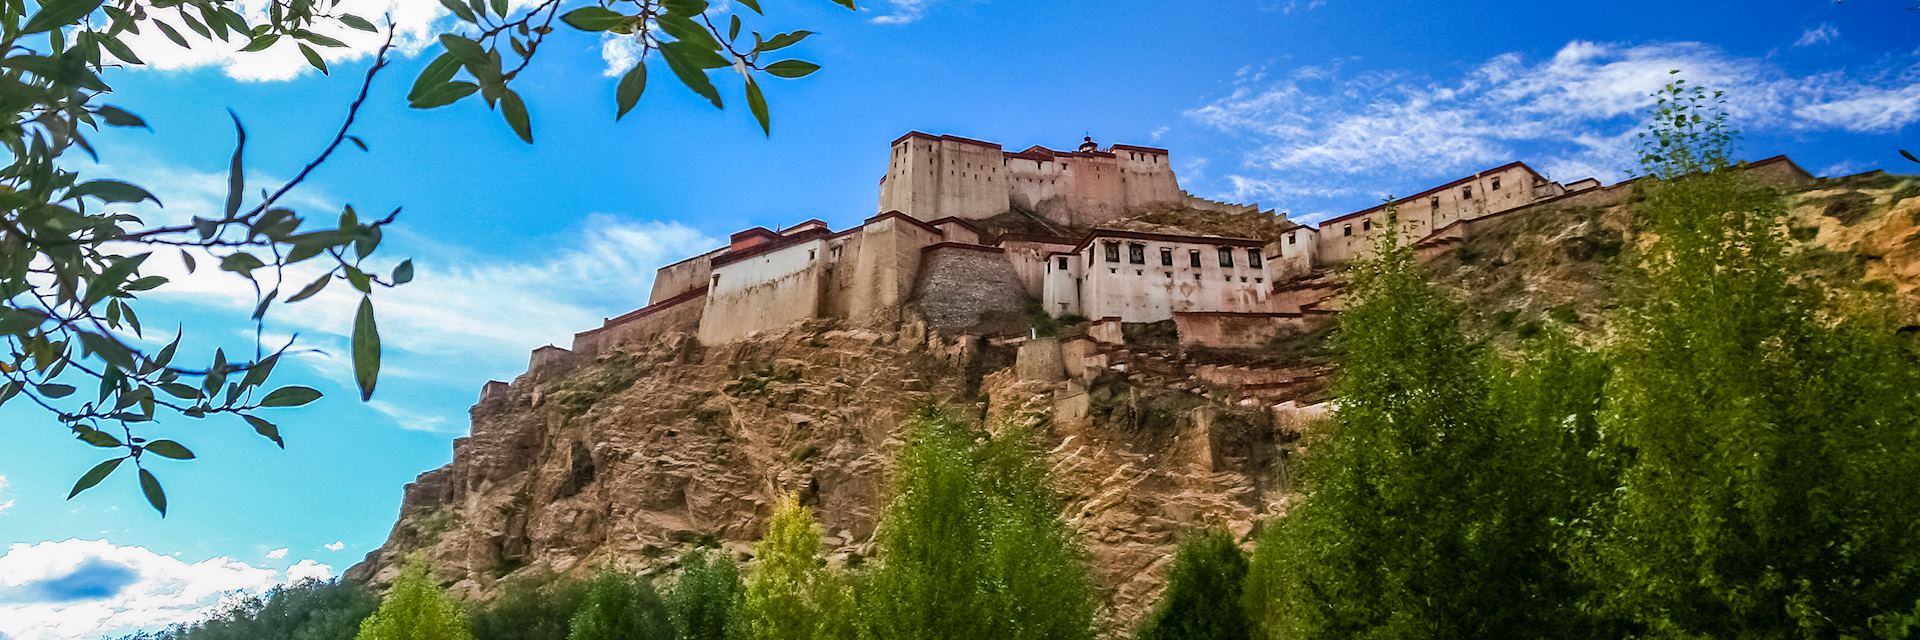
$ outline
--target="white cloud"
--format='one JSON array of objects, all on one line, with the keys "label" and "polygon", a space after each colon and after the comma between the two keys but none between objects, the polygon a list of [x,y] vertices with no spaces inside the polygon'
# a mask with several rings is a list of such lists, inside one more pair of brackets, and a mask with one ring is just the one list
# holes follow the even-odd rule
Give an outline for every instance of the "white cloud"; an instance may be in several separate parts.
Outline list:
[{"label": "white cloud", "polygon": [[337,552],[345,548],[345,545],[343,541],[336,541],[322,546],[328,551]]},{"label": "white cloud", "polygon": [[1827,23],[1822,23],[1816,27],[1806,30],[1796,41],[1793,46],[1802,47],[1833,42],[1838,39],[1840,35],[1837,28]]},{"label": "white cloud", "polygon": [[[246,53],[238,51],[247,41],[237,35],[232,42],[206,41],[187,29],[175,10],[155,10],[151,15],[169,24],[193,45],[191,49],[180,47],[155,28],[143,29],[141,33],[126,36],[129,45],[150,68],[165,70],[219,67],[231,78],[250,81],[270,81],[287,80],[312,71],[299,49],[290,42],[283,42],[265,51]],[[416,53],[431,43],[446,23],[441,19],[449,14],[439,3],[416,0],[339,0],[336,11],[358,15],[384,27],[386,17],[390,17],[396,29],[395,46],[404,54]],[[323,24],[313,27],[314,32],[337,39],[348,46],[338,48],[316,47],[330,65],[369,57],[385,39],[385,33],[369,33],[338,25]],[[239,0],[231,6],[254,24],[266,22],[270,0]]]},{"label": "white cloud", "polygon": [[289,548],[279,548],[270,551],[265,554],[266,559],[276,560],[283,559],[289,554]]},{"label": "white cloud", "polygon": [[640,62],[641,44],[634,36],[609,33],[603,33],[601,39],[601,56],[606,65],[601,74],[606,77],[620,77]]},{"label": "white cloud", "polygon": [[872,17],[869,21],[874,24],[889,25],[899,25],[913,23],[922,18],[933,0],[889,0],[890,12]]},{"label": "white cloud", "polygon": [[1227,95],[1187,111],[1189,119],[1243,141],[1239,165],[1216,180],[1221,197],[1322,199],[1352,194],[1352,184],[1402,189],[1522,158],[1560,181],[1592,176],[1617,181],[1635,161],[1634,144],[1655,91],[1674,78],[1669,72],[1679,68],[1688,82],[1736,92],[1728,107],[1736,126],[1750,131],[1764,129],[1894,132],[1920,120],[1920,67],[1807,74],[1790,74],[1766,59],[1739,57],[1700,43],[1621,44],[1572,41],[1544,60],[1513,53],[1498,55],[1456,78],[1434,80],[1393,72],[1342,73],[1345,61],[1305,67],[1269,80],[1265,69],[1242,68]]},{"label": "white cloud", "polygon": [[15,500],[7,497],[7,491],[9,484],[8,480],[4,475],[0,475],[0,514],[3,514],[15,506]]},{"label": "white cloud", "polygon": [[385,400],[376,398],[367,402],[367,406],[392,420],[394,424],[405,430],[428,432],[445,432],[450,420],[445,415],[428,411],[421,411],[396,405]]},{"label": "white cloud", "polygon": [[286,582],[295,583],[307,580],[325,581],[334,578],[333,567],[310,559],[303,559],[286,570]]},{"label": "white cloud", "polygon": [[[282,581],[282,572],[219,556],[193,564],[137,546],[118,546],[103,540],[74,540],[12,544],[0,558],[0,636],[22,640],[59,640],[77,638],[95,638],[202,618],[228,598],[241,594],[259,593]],[[305,559],[287,570],[285,580],[332,577],[331,567]]]}]

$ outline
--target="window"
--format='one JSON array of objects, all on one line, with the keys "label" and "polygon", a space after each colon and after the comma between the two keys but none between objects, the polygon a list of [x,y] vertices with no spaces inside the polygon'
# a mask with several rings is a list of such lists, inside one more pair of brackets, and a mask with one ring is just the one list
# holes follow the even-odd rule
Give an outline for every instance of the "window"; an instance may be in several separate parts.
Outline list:
[{"label": "window", "polygon": [[1171,248],[1162,248],[1160,251],[1160,262],[1162,266],[1173,266],[1173,252]]},{"label": "window", "polygon": [[1287,244],[1291,245],[1296,243],[1296,239],[1295,234],[1290,232],[1287,236]]},{"label": "window", "polygon": [[1218,247],[1219,265],[1222,267],[1230,267],[1234,266],[1232,249],[1229,247]]},{"label": "window", "polygon": [[1248,265],[1253,268],[1258,268],[1262,267],[1262,261],[1263,257],[1260,249],[1256,248],[1247,248]]},{"label": "window", "polygon": [[1119,262],[1119,246],[1117,243],[1109,242],[1104,244],[1105,260],[1111,263],[1115,263]]},{"label": "window", "polygon": [[830,247],[830,259],[837,260],[841,257],[842,251],[842,247],[838,246]]},{"label": "window", "polygon": [[1473,198],[1472,186],[1466,186],[1462,188],[1462,199],[1469,200]]},{"label": "window", "polygon": [[1366,220],[1363,220],[1362,227],[1363,232],[1371,230],[1371,220],[1370,219]]},{"label": "window", "polygon": [[1138,243],[1129,243],[1128,248],[1128,259],[1130,264],[1145,264],[1145,245]]},{"label": "window", "polygon": [[1490,185],[1490,190],[1500,190],[1501,186],[1500,178],[1499,176],[1495,176],[1491,178]]},{"label": "window", "polygon": [[1430,209],[1437,211],[1440,207],[1440,199],[1437,195],[1430,198]]},{"label": "window", "polygon": [[[1191,268],[1199,268],[1202,266],[1201,261],[1201,254],[1199,250],[1190,250],[1189,258],[1190,257],[1189,263]],[[1196,279],[1199,277],[1196,274]]]},{"label": "window", "polygon": [[1348,224],[1343,226],[1343,236],[1352,236],[1352,225]]},{"label": "window", "polygon": [[1068,259],[1065,257],[1059,257],[1057,260],[1058,268],[1062,271],[1067,271],[1069,268]]},{"label": "window", "polygon": [[720,281],[720,274],[713,274],[711,277],[711,287],[717,287]]},{"label": "window", "polygon": [[808,249],[808,261],[814,261],[817,256],[817,249]]}]

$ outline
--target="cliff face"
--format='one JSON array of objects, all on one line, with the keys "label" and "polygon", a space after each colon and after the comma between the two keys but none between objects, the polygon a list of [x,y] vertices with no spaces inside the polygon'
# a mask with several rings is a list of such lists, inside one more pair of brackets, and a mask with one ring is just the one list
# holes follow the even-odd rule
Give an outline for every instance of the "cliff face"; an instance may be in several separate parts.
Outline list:
[{"label": "cliff face", "polygon": [[[1246,542],[1256,522],[1282,510],[1289,497],[1294,440],[1325,394],[1324,330],[1286,337],[1252,350],[1178,352],[1165,337],[1129,330],[1126,347],[1083,340],[994,344],[977,338],[942,336],[911,320],[893,328],[863,329],[818,322],[722,347],[702,347],[682,333],[590,358],[544,359],[510,385],[491,384],[472,410],[472,436],[456,441],[454,461],[407,486],[402,512],[386,544],[348,572],[348,578],[385,584],[408,556],[422,556],[457,594],[484,599],[499,580],[517,573],[585,572],[607,563],[640,572],[661,571],[693,545],[716,544],[744,559],[777,498],[795,492],[818,512],[833,562],[852,563],[868,555],[900,422],[919,402],[940,402],[993,428],[1015,421],[1040,424],[1064,515],[1079,532],[1109,597],[1107,615],[1124,626],[1152,604],[1179,533],[1194,526],[1221,525]],[[1469,329],[1507,344],[1550,320],[1602,341],[1615,276],[1634,243],[1629,201],[1602,206],[1544,207],[1510,215],[1486,231],[1428,258],[1435,282],[1467,303]],[[1834,286],[1892,293],[1908,325],[1920,325],[1920,179],[1871,175],[1815,182],[1790,192],[1788,233],[1805,244],[1806,273]],[[1308,308],[1338,309],[1339,275],[1319,272],[1280,287]]]},{"label": "cliff face", "polygon": [[919,402],[937,401],[998,425],[1014,420],[1047,424],[1047,452],[1071,522],[1078,528],[1112,597],[1111,614],[1127,620],[1146,607],[1179,532],[1198,523],[1219,523],[1244,536],[1283,492],[1279,443],[1289,437],[1262,411],[1231,407],[1179,389],[1180,380],[1153,378],[1157,386],[1102,370],[1077,381],[1062,379],[1057,342],[1042,365],[1016,374],[1014,347],[928,335],[916,322],[888,331],[842,329],[816,322],[781,334],[705,349],[683,334],[670,334],[646,346],[582,361],[543,362],[505,388],[494,384],[472,411],[472,436],[456,441],[454,461],[408,485],[401,515],[386,545],[348,572],[348,578],[385,584],[408,556],[422,556],[457,594],[484,598],[496,582],[517,572],[589,571],[606,563],[641,572],[659,571],[695,544],[716,544],[745,557],[777,498],[791,491],[818,511],[830,557],[843,563],[867,555],[901,421]]}]

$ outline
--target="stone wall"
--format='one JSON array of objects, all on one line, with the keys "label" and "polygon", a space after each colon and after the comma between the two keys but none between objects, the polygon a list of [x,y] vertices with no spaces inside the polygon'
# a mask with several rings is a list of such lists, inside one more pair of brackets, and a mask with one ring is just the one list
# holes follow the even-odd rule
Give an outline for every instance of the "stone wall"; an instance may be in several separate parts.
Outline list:
[{"label": "stone wall", "polygon": [[[1258,241],[1112,232],[1100,232],[1084,244],[1076,258],[1082,262],[1078,287],[1079,314],[1091,317],[1118,316],[1128,323],[1166,321],[1177,311],[1269,312],[1268,300],[1272,285],[1266,269],[1264,250]],[[1228,251],[1230,264],[1222,266],[1221,249]],[[1046,300],[1059,300],[1063,295],[1048,294]],[[1255,256],[1263,257],[1259,266],[1252,264]]]},{"label": "stone wall", "polygon": [[574,334],[572,349],[575,353],[596,354],[620,345],[645,342],[668,332],[698,332],[705,306],[707,287],[702,286],[695,289],[618,317],[606,320],[602,327]]},{"label": "stone wall", "polygon": [[912,303],[930,327],[947,334],[1001,335],[1024,334],[1028,326],[1025,309],[1028,297],[1004,251],[998,248],[965,244],[939,243],[925,249]]},{"label": "stone wall", "polygon": [[823,239],[814,237],[715,265],[699,329],[699,339],[704,345],[720,344],[759,332],[782,327],[820,316],[824,272],[819,254],[826,248]]},{"label": "stone wall", "polygon": [[1247,348],[1265,345],[1275,337],[1287,332],[1306,330],[1306,323],[1302,315],[1297,313],[1179,312],[1175,312],[1173,317],[1181,345],[1229,348]]}]

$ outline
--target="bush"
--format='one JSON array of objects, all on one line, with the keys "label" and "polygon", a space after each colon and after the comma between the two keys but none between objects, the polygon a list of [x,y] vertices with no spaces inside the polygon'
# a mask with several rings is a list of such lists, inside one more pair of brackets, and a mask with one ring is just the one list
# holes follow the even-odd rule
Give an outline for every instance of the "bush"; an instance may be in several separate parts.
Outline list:
[{"label": "bush", "polygon": [[277,586],[262,595],[243,598],[229,604],[203,621],[179,625],[158,632],[129,635],[125,640],[352,640],[364,619],[379,605],[379,598],[358,584],[335,581],[306,580],[294,584]]},{"label": "bush", "polygon": [[744,595],[744,587],[738,569],[723,553],[699,548],[687,555],[683,562],[682,572],[667,596],[667,604],[678,640],[727,640],[730,621]]},{"label": "bush", "polygon": [[410,565],[403,570],[376,611],[362,622],[355,640],[473,640],[463,610],[432,582],[425,568],[418,565]]},{"label": "bush", "polygon": [[1227,532],[1218,530],[1207,530],[1190,535],[1180,544],[1160,603],[1146,619],[1138,635],[1139,640],[1246,640],[1250,638],[1251,628],[1242,604],[1245,577],[1248,569],[1247,559]]},{"label": "bush", "polygon": [[744,640],[836,640],[852,638],[852,602],[848,586],[842,578],[823,566],[819,553],[820,532],[809,510],[799,505],[797,498],[791,495],[781,500],[769,522],[766,533],[755,549],[755,561],[746,579],[733,636]]},{"label": "bush", "polygon": [[657,592],[644,579],[612,569],[604,569],[590,581],[580,607],[570,622],[569,640],[673,640],[675,634],[667,608]]},{"label": "bush", "polygon": [[501,593],[489,605],[471,614],[472,627],[476,640],[568,640],[571,620],[585,600],[587,585],[582,581],[565,577],[546,580],[521,578],[508,581],[499,586]]}]

